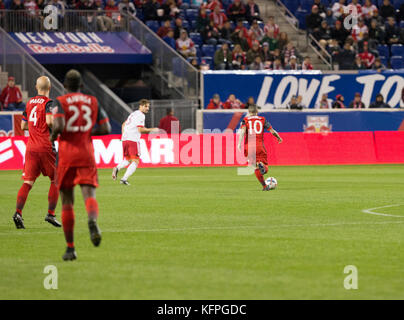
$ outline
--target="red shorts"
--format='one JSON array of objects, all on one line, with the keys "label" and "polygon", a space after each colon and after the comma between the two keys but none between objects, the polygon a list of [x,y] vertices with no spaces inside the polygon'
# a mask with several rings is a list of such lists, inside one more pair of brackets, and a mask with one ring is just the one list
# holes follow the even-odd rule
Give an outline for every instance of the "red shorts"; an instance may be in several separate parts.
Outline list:
[{"label": "red shorts", "polygon": [[138,142],[130,141],[126,140],[128,141],[123,141],[122,146],[123,144],[123,155],[126,160],[132,160],[139,159],[140,155],[140,151],[139,144]]},{"label": "red shorts", "polygon": [[25,155],[25,162],[23,172],[22,179],[26,181],[35,181],[41,173],[45,176],[48,176],[53,181],[55,176],[56,159],[56,155],[53,151],[47,152],[41,152],[27,151]]},{"label": "red shorts", "polygon": [[248,147],[245,147],[244,152],[244,156],[248,158],[249,163],[252,165],[254,165],[260,162],[261,162],[266,165],[268,165],[268,156],[265,147],[260,147],[256,150],[255,155],[255,160],[253,156],[254,154],[254,150],[251,150],[251,155],[248,154]]},{"label": "red shorts", "polygon": [[97,170],[95,166],[91,167],[68,167],[58,166],[57,168],[56,183],[59,189],[69,189],[73,188],[76,184],[83,185],[90,185],[98,188],[98,179]]}]

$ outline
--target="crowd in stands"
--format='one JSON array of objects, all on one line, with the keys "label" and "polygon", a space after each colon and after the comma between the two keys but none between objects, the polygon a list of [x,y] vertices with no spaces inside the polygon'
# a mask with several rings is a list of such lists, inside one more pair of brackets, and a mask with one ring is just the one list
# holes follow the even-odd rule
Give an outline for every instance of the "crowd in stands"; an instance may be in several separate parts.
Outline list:
[{"label": "crowd in stands", "polygon": [[0,99],[0,103],[1,111],[20,111],[24,110],[25,106],[25,105],[22,101],[22,94],[19,88],[15,84],[15,78],[11,75],[8,79],[7,85],[1,90]]},{"label": "crowd in stands", "polygon": [[321,0],[311,0],[311,13],[306,16],[306,24],[307,30],[319,42],[320,46],[327,50],[341,70],[353,70],[372,69],[380,71],[390,67],[394,69],[404,68],[404,12],[404,1],[396,0],[396,7],[392,6],[391,0],[363,0],[363,4],[360,0],[342,0],[335,1]]}]

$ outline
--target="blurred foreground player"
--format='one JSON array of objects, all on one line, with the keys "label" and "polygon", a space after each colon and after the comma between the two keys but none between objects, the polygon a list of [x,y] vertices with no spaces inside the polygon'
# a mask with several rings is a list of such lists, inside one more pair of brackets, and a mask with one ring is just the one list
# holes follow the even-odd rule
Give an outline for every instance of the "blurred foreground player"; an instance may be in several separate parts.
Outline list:
[{"label": "blurred foreground player", "polygon": [[48,176],[51,182],[48,194],[48,213],[44,220],[56,227],[62,227],[55,217],[55,210],[58,199],[58,191],[54,181],[55,177],[56,153],[54,146],[49,140],[50,134],[50,129],[52,126],[52,115],[51,110],[52,100],[48,98],[51,86],[49,78],[45,76],[40,76],[36,82],[36,87],[38,95],[32,98],[27,103],[23,115],[20,129],[29,131],[29,136],[25,156],[25,160],[23,174],[22,178],[24,181],[18,193],[17,198],[16,210],[13,219],[17,229],[25,228],[22,216],[22,212],[29,193],[35,181],[41,173],[45,176]]},{"label": "blurred foreground player", "polygon": [[268,157],[264,142],[264,133],[265,129],[272,133],[277,139],[279,143],[282,143],[282,139],[276,131],[272,127],[270,123],[263,117],[258,115],[258,109],[256,105],[252,105],[248,107],[249,115],[242,120],[238,145],[238,148],[241,153],[241,144],[244,138],[244,154],[248,159],[250,165],[255,165],[255,175],[263,187],[263,191],[267,191],[271,189],[266,184],[263,175],[268,172]]},{"label": "blurred foreground player", "polygon": [[66,252],[63,256],[63,260],[73,260],[77,258],[74,245],[74,186],[79,184],[82,192],[88,217],[88,224],[91,240],[94,246],[99,246],[101,239],[101,232],[97,225],[98,211],[98,204],[95,198],[95,189],[98,185],[98,178],[91,135],[101,135],[110,133],[111,127],[107,115],[98,105],[97,98],[79,92],[81,85],[81,74],[75,70],[70,70],[66,75],[64,84],[68,93],[55,99],[53,112],[54,118],[51,140],[55,141],[59,134],[59,154],[57,166],[57,175],[56,179],[60,192],[62,204],[62,221],[67,247]]},{"label": "blurred foreground player", "polygon": [[128,167],[123,177],[120,181],[121,184],[126,185],[130,185],[128,181],[129,177],[135,172],[139,163],[140,155],[140,138],[142,133],[159,132],[159,128],[145,128],[145,114],[149,113],[150,103],[146,98],[139,101],[139,109],[130,114],[127,120],[122,125],[122,138],[123,154],[124,158],[117,166],[113,168],[112,175],[112,179],[116,181],[118,172],[122,169],[128,166]]}]

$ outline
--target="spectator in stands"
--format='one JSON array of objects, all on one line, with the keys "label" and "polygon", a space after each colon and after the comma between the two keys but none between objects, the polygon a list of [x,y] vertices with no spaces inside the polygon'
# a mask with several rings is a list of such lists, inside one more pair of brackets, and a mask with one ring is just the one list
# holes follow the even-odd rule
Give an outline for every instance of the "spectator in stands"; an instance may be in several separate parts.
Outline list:
[{"label": "spectator in stands", "polygon": [[353,67],[355,59],[355,53],[352,47],[348,41],[346,42],[345,42],[344,46],[340,53],[338,54],[338,58],[339,70],[351,70]]},{"label": "spectator in stands", "polygon": [[207,44],[216,45],[219,41],[220,35],[220,31],[215,26],[213,21],[210,21],[209,24],[202,33],[202,37],[205,44]]},{"label": "spectator in stands", "polygon": [[219,94],[214,94],[212,98],[207,106],[207,109],[222,109],[223,107],[223,105],[221,101],[220,102],[220,98]]},{"label": "spectator in stands", "polygon": [[25,9],[24,6],[23,2],[20,0],[13,0],[13,1],[10,7],[10,10],[23,10]]},{"label": "spectator in stands", "polygon": [[220,7],[216,5],[214,10],[210,15],[210,20],[213,21],[215,27],[219,30],[223,27],[224,24],[227,19],[226,15],[220,11]]},{"label": "spectator in stands", "polygon": [[390,106],[386,103],[384,102],[384,98],[382,94],[380,93],[376,95],[376,100],[370,104],[369,108],[390,108]]},{"label": "spectator in stands", "polygon": [[293,55],[292,55],[289,60],[289,62],[286,66],[285,64],[285,70],[299,70],[301,68],[298,64],[297,61],[297,57]]},{"label": "spectator in stands", "polygon": [[223,9],[223,6],[220,0],[210,0],[212,1],[208,1],[207,8],[208,9],[212,11],[214,11],[214,10],[218,5],[219,9]]},{"label": "spectator in stands", "polygon": [[249,70],[263,70],[264,68],[264,63],[263,65],[261,56],[257,55],[259,56],[255,56],[254,60],[249,66]]},{"label": "spectator in stands", "polygon": [[303,63],[302,64],[302,70],[313,70],[313,65],[311,64],[311,60],[309,56],[306,56],[304,59]]},{"label": "spectator in stands", "polygon": [[332,8],[327,8],[326,11],[325,21],[326,21],[329,27],[334,26],[337,20],[333,15],[333,13],[331,9]]},{"label": "spectator in stands", "polygon": [[180,124],[179,119],[174,116],[174,112],[173,108],[167,108],[166,111],[166,116],[164,117],[160,120],[158,128],[165,131],[165,133],[169,134],[174,133],[179,133],[181,132],[181,128]]},{"label": "spectator in stands", "polygon": [[305,107],[302,103],[302,96],[298,95],[300,96],[293,95],[291,98],[290,102],[286,105],[286,109],[287,108],[291,110],[301,110]]},{"label": "spectator in stands", "polygon": [[199,14],[196,21],[196,28],[198,32],[202,33],[209,24],[210,20],[210,19],[207,14],[206,9],[205,7],[201,7],[199,11]]},{"label": "spectator in stands", "polygon": [[23,4],[24,4],[24,7],[28,14],[33,16],[37,16],[39,13],[38,11],[39,9],[35,1],[33,0],[25,0]]},{"label": "spectator in stands", "polygon": [[178,18],[180,11],[176,4],[174,0],[167,0],[166,2],[161,5],[161,8],[164,12],[163,17],[164,15],[164,19]]},{"label": "spectator in stands", "polygon": [[390,45],[399,43],[400,41],[400,28],[396,26],[396,23],[394,18],[392,17],[388,17],[387,22],[388,20],[388,23],[385,29],[385,42]]},{"label": "spectator in stands", "polygon": [[289,40],[288,36],[286,32],[281,32],[279,33],[278,42],[278,48],[281,52],[282,51],[289,41]]},{"label": "spectator in stands", "polygon": [[[38,7],[38,9],[42,11],[42,9],[43,11],[46,5],[45,4],[45,0],[36,0],[36,3]],[[2,8],[1,4],[0,3],[0,10],[3,9],[5,8]],[[2,4],[2,1],[1,2]]]},{"label": "spectator in stands", "polygon": [[175,21],[174,34],[174,38],[177,39],[180,37],[180,34],[182,30],[186,30],[188,32],[187,28],[183,27],[182,19],[180,18],[176,18]]},{"label": "spectator in stands", "polygon": [[191,59],[190,62],[192,66],[198,70],[200,70],[200,65],[199,67],[198,62],[197,57],[196,59],[195,57]]},{"label": "spectator in stands", "polygon": [[363,70],[367,69],[365,64],[364,64],[358,54],[355,58],[354,62],[353,67],[352,69],[357,70]]},{"label": "spectator in stands", "polygon": [[252,43],[252,48],[249,50],[248,50],[246,58],[247,62],[248,65],[252,64],[255,60],[256,57],[259,56],[261,57],[261,54],[260,45],[258,41],[254,41],[253,45]]},{"label": "spectator in stands", "polygon": [[252,37],[257,40],[261,42],[261,41],[265,34],[264,33],[263,29],[260,28],[257,20],[253,20],[251,24],[250,28],[248,32],[249,37]]},{"label": "spectator in stands", "polygon": [[111,31],[113,30],[113,21],[109,16],[105,15],[104,14],[104,9],[102,0],[96,0],[95,3],[95,10],[97,10],[96,22],[97,26],[97,30],[102,32]]},{"label": "spectator in stands", "polygon": [[326,21],[327,20],[322,20],[321,25],[317,32],[314,32],[313,34],[314,38],[316,38],[324,48],[325,48],[328,42],[331,38],[331,30]]},{"label": "spectator in stands", "polygon": [[232,54],[227,43],[225,43],[215,52],[214,59],[215,69],[220,70],[228,70],[232,69]]},{"label": "spectator in stands", "polygon": [[[129,2],[129,0],[121,0],[121,1],[118,6],[118,8],[121,14],[126,14],[130,16],[135,17],[136,15],[136,9],[133,3],[134,2]],[[124,17],[123,15],[122,17]]]},{"label": "spectator in stands", "polygon": [[199,69],[202,70],[210,70],[210,65],[205,61],[207,60],[202,60],[199,66]]},{"label": "spectator in stands", "polygon": [[[280,57],[275,57],[272,65],[272,70],[284,70],[282,63],[282,61]],[[276,50],[275,51],[276,53]]]},{"label": "spectator in stands", "polygon": [[[114,24],[118,24],[120,21],[120,15],[119,11],[118,6],[115,5],[115,1],[113,0],[108,0],[107,3],[106,7],[105,5],[106,16],[110,18]],[[114,30],[114,28],[111,29]]]},{"label": "spectator in stands", "polygon": [[306,25],[309,33],[314,33],[319,31],[319,27],[321,26],[322,17],[320,16],[318,6],[313,4],[311,14],[309,14],[306,18]]},{"label": "spectator in stands", "polygon": [[160,5],[158,1],[156,0],[148,0],[144,3],[143,8],[143,15],[145,20],[158,20],[159,18],[157,11],[160,7]]},{"label": "spectator in stands", "polygon": [[380,58],[376,58],[374,63],[372,67],[372,69],[378,71],[376,72],[380,72],[386,70],[386,68],[382,63]]},{"label": "spectator in stands", "polygon": [[296,48],[292,42],[289,42],[286,46],[282,53],[284,59],[284,63],[285,65],[289,64],[290,57],[295,56],[295,57],[299,56],[299,54]]},{"label": "spectator in stands", "polygon": [[223,105],[223,109],[242,109],[244,108],[244,104],[238,99],[236,97],[234,94],[230,94],[228,98],[224,104]]},{"label": "spectator in stands", "polygon": [[176,41],[176,45],[177,51],[181,54],[186,58],[196,56],[196,49],[193,41],[188,36],[188,35],[187,31],[183,29],[180,36]]},{"label": "spectator in stands", "polygon": [[280,30],[278,25],[275,22],[275,20],[273,16],[269,16],[268,20],[264,27],[264,31],[266,34],[268,30],[272,30],[273,32],[274,37],[277,38],[279,34]]},{"label": "spectator in stands", "polygon": [[328,45],[327,50],[332,57],[333,61],[337,61],[338,57],[338,55],[341,49],[337,40],[335,39],[331,39]]},{"label": "spectator in stands", "polygon": [[172,30],[171,25],[171,21],[172,20],[169,19],[165,20],[162,26],[158,29],[157,34],[159,36],[162,38],[163,38],[167,35],[170,30]]},{"label": "spectator in stands", "polygon": [[326,9],[324,5],[321,1],[322,0],[314,0],[313,6],[314,5],[316,5],[318,7],[318,11],[321,17],[324,19],[326,18]]},{"label": "spectator in stands", "polygon": [[255,103],[254,97],[250,96],[247,100],[248,101],[244,104],[244,108],[246,109],[250,108],[248,107],[256,104]]},{"label": "spectator in stands", "polygon": [[383,4],[380,7],[380,16],[381,16],[385,19],[387,19],[389,17],[394,17],[395,15],[395,10],[393,6],[391,4],[389,0],[383,0]]},{"label": "spectator in stands", "polygon": [[243,50],[243,51],[247,51],[249,50],[249,46],[248,42],[244,36],[242,30],[238,29],[236,29],[233,33],[231,37],[231,39],[234,45],[239,44]]},{"label": "spectator in stands", "polygon": [[170,29],[165,37],[163,37],[163,39],[164,41],[175,50],[176,50],[176,40],[174,38],[174,32],[171,28],[171,31]]},{"label": "spectator in stands", "polygon": [[232,43],[231,38],[232,32],[231,24],[229,20],[227,20],[224,24],[223,28],[220,31],[220,37],[219,42],[231,44]]},{"label": "spectator in stands", "polygon": [[230,4],[227,10],[227,14],[229,18],[235,22],[241,19],[244,20],[245,20],[245,15],[246,11],[244,5],[241,0],[233,0],[233,3]]},{"label": "spectator in stands", "polygon": [[343,46],[349,34],[349,30],[348,32],[342,25],[341,21],[339,20],[337,20],[335,24],[335,26],[331,31],[331,37],[332,39],[336,39],[338,42],[339,46]]},{"label": "spectator in stands", "polygon": [[269,47],[269,51],[272,53],[277,47],[278,49],[278,40],[276,39],[275,38],[272,30],[267,30],[267,32],[263,38],[262,37],[261,44],[268,43]]},{"label": "spectator in stands", "polygon": [[349,108],[360,109],[365,107],[364,103],[361,100],[361,94],[357,92],[355,95],[354,100],[350,103]]},{"label": "spectator in stands", "polygon": [[346,7],[348,11],[348,13],[357,18],[362,16],[362,7],[358,0],[352,0]]},{"label": "spectator in stands", "polygon": [[237,21],[236,26],[234,30],[234,31],[241,30],[242,33],[244,38],[248,39],[249,38],[249,34],[248,29],[244,26],[243,21],[242,19],[241,19]]},{"label": "spectator in stands", "polygon": [[0,97],[0,101],[2,108],[3,111],[17,111],[24,110],[25,106],[25,105],[22,101],[22,95],[20,89],[16,86],[15,85],[15,79],[13,76],[9,76],[11,77],[8,77],[8,81],[7,85],[1,92]]},{"label": "spectator in stands", "polygon": [[370,52],[369,51],[368,42],[365,41],[363,44],[363,51],[358,54],[358,56],[365,67],[367,69],[373,68],[372,67],[375,60],[375,55]]},{"label": "spectator in stands", "polygon": [[259,7],[255,2],[254,0],[248,0],[246,6],[246,13],[245,15],[247,22],[248,20],[250,24],[253,20],[262,20],[260,16],[260,11]]},{"label": "spectator in stands", "polygon": [[332,107],[331,101],[332,100],[328,99],[328,95],[324,93],[319,101],[315,104],[315,108],[322,109],[331,109]]},{"label": "spectator in stands", "polygon": [[266,42],[265,41],[262,45],[261,52],[261,56],[264,63],[267,61],[272,61],[273,57],[271,52],[269,48],[269,44]]},{"label": "spectator in stands", "polygon": [[333,102],[332,107],[334,109],[343,109],[345,108],[344,101],[344,97],[340,94],[339,93],[336,97],[336,100]]},{"label": "spectator in stands", "polygon": [[332,7],[333,14],[336,19],[338,19],[342,16],[343,16],[346,11],[347,13],[347,9],[345,5],[345,0],[339,0],[339,1],[334,3]]},{"label": "spectator in stands", "polygon": [[363,19],[362,18],[358,18],[358,22],[352,29],[351,35],[356,44],[360,46],[361,45],[357,43],[359,42],[360,43],[367,37],[368,33],[368,28],[365,24]]},{"label": "spectator in stands", "polygon": [[377,7],[372,3],[372,0],[365,0],[365,2],[362,8],[362,17],[366,20],[364,21],[369,21],[373,18],[375,11],[378,11]]},{"label": "spectator in stands", "polygon": [[369,44],[370,48],[374,49],[378,46],[377,45],[384,43],[384,33],[382,29],[379,26],[376,19],[372,19],[370,23],[370,25],[368,33]]},{"label": "spectator in stands", "polygon": [[232,54],[232,61],[233,69],[240,70],[245,69],[246,63],[246,55],[239,44],[236,44],[234,47]]}]

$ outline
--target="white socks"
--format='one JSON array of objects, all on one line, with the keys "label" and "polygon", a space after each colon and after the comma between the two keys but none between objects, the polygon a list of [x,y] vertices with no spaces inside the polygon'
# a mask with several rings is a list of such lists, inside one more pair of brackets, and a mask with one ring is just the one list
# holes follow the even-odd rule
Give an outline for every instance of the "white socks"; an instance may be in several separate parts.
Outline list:
[{"label": "white socks", "polygon": [[126,167],[129,163],[129,161],[125,159],[124,159],[117,165],[117,169],[120,170]]},{"label": "white socks", "polygon": [[137,167],[137,163],[136,162],[132,162],[127,169],[122,179],[123,180],[128,180],[129,177],[135,172]]}]

